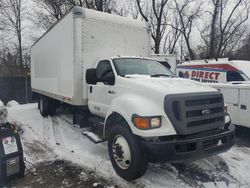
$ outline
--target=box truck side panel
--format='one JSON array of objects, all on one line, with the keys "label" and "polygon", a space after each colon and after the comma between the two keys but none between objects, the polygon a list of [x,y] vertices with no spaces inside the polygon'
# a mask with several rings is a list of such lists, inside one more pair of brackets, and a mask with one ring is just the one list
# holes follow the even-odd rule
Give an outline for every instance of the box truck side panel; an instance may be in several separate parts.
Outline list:
[{"label": "box truck side panel", "polygon": [[109,59],[116,56],[137,56],[148,57],[150,53],[150,34],[148,25],[146,23],[131,19],[128,19],[120,16],[103,13],[78,7],[75,7],[61,20],[44,35],[32,48],[32,90],[42,94],[73,105],[87,105],[88,98],[87,94],[88,86],[85,81],[85,73],[87,68],[94,68],[99,59]]},{"label": "box truck side panel", "polygon": [[[238,124],[239,122],[239,115],[240,117],[239,110],[239,89],[235,88],[225,87],[219,87],[220,91],[223,95],[224,96],[224,100],[227,106],[228,106],[228,110],[231,116],[232,120],[232,121],[234,124]],[[212,83],[211,86],[213,86]]]},{"label": "box truck side panel", "polygon": [[72,104],[76,103],[75,102],[74,96],[78,95],[74,91],[74,42],[74,27],[72,13],[69,13],[52,28],[32,46],[31,66],[32,86],[33,91],[37,92],[44,95]]},{"label": "box truck side panel", "polygon": [[250,102],[249,97],[250,93],[250,89],[249,88],[247,89],[240,89],[240,93],[239,110],[240,117],[239,118],[239,125],[246,126],[244,127],[249,127],[250,129],[249,113],[250,115]]}]

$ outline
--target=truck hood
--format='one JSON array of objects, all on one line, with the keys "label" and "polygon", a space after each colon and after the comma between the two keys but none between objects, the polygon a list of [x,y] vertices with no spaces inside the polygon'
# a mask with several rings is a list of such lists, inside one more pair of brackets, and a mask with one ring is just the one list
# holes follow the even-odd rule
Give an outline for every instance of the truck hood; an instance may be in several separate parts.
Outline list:
[{"label": "truck hood", "polygon": [[187,93],[208,92],[212,92],[217,91],[217,90],[203,83],[198,83],[200,82],[189,80],[191,79],[175,78],[170,78],[160,77],[154,78],[149,76],[145,76],[133,75],[133,76],[126,77],[132,81],[133,81],[133,87],[144,90],[145,91],[148,89],[156,91],[165,95],[168,94]]}]

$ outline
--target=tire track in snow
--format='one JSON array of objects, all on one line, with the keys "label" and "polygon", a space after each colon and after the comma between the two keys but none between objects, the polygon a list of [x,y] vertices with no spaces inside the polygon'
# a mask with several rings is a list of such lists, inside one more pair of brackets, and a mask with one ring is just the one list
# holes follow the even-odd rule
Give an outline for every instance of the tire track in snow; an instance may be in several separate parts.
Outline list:
[{"label": "tire track in snow", "polygon": [[198,161],[196,162],[207,162],[211,164],[212,164],[211,168],[210,170],[206,169],[203,168],[194,162],[187,163],[173,164],[174,167],[178,170],[179,178],[183,180],[186,183],[191,186],[198,187],[204,187],[204,184],[210,183],[214,183],[215,187],[222,182],[223,182],[228,186],[231,184],[238,184],[239,186],[240,182],[237,179],[230,174],[229,169],[227,165],[224,160],[217,156],[211,158]]},{"label": "tire track in snow", "polygon": [[57,133],[61,130],[55,127],[58,127],[59,124],[56,117],[51,117],[52,123],[52,127],[53,135],[55,140],[55,144],[59,146],[65,147],[65,145],[62,138],[58,136],[60,135]]}]

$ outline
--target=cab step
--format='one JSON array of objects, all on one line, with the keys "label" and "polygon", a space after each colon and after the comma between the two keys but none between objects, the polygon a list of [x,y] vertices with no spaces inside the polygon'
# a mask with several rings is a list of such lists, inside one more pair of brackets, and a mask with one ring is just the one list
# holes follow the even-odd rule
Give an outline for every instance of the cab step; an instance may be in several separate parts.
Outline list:
[{"label": "cab step", "polygon": [[89,111],[78,111],[73,114],[73,124],[76,124],[80,126],[80,128],[89,128],[95,126],[93,127],[97,127],[101,126],[101,128],[104,124],[104,121],[105,119],[91,114]]},{"label": "cab step", "polygon": [[83,135],[90,139],[90,140],[96,144],[104,142],[106,140],[103,139],[99,136],[93,132],[88,130],[87,128],[83,128],[82,131],[83,129],[82,135]]}]

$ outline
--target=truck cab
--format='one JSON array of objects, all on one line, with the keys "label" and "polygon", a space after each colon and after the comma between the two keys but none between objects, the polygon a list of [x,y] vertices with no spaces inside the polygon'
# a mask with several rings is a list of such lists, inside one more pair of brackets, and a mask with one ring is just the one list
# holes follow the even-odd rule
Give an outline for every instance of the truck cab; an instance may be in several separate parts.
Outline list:
[{"label": "truck cab", "polygon": [[96,69],[88,69],[86,73],[86,81],[89,85],[88,92],[88,108],[92,114],[103,118],[103,129],[101,137],[108,141],[109,153],[113,167],[119,175],[128,180],[140,177],[144,173],[147,168],[148,162],[179,162],[197,159],[213,155],[227,150],[233,145],[234,137],[234,128],[230,123],[230,117],[224,112],[224,102],[222,94],[216,90],[194,81],[175,77],[171,71],[153,59],[137,57],[115,57],[101,60],[97,63]]}]

